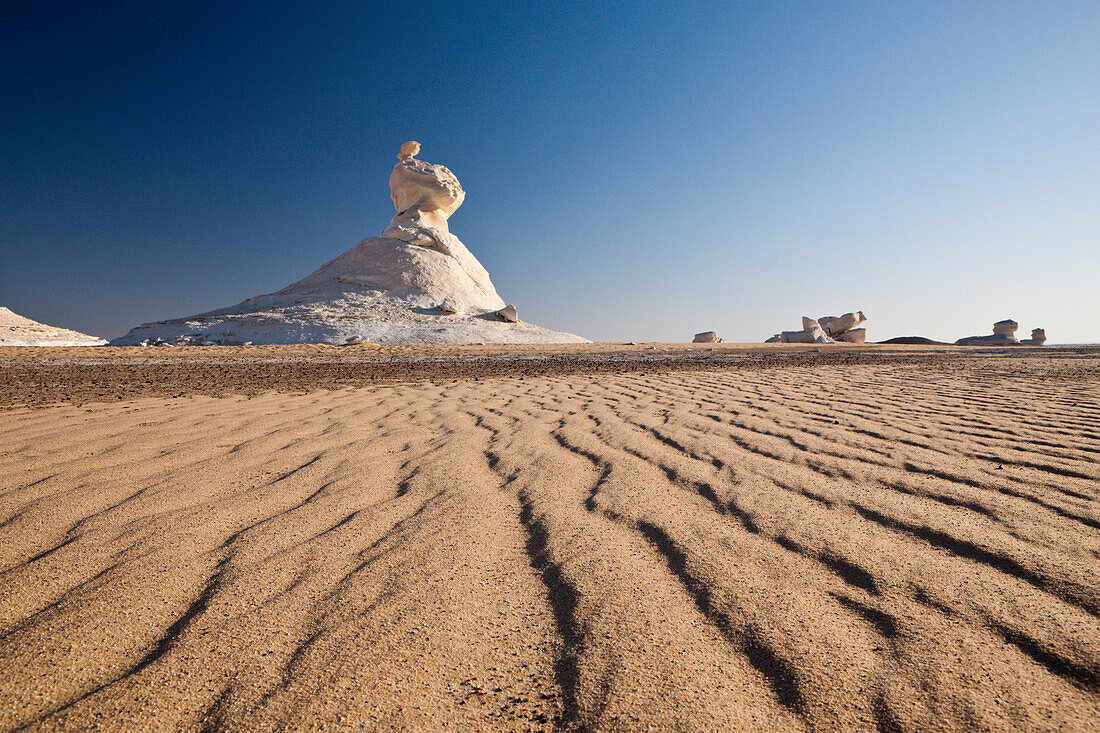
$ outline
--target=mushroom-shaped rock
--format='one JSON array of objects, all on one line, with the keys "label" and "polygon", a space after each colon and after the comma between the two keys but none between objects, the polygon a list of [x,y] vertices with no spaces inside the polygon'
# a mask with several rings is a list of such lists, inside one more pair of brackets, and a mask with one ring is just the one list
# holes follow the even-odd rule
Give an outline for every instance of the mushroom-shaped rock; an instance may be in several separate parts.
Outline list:
[{"label": "mushroom-shaped rock", "polygon": [[954,345],[967,346],[983,345],[986,346],[1007,346],[1018,345],[1020,342],[1013,336],[1009,334],[991,334],[993,335],[975,336],[962,338],[956,341]]},{"label": "mushroom-shaped rock", "polygon": [[510,304],[497,311],[497,315],[501,320],[512,323],[516,323],[519,321],[517,309],[514,305]]},{"label": "mushroom-shaped rock", "polygon": [[450,170],[443,165],[426,163],[413,157],[420,149],[420,144],[413,141],[402,146],[398,162],[394,167],[389,180],[391,195],[397,214],[391,222],[391,228],[401,225],[416,227],[433,227],[447,233],[447,220],[463,203],[465,194],[458,180]]},{"label": "mushroom-shaped rock", "polygon": [[369,237],[304,278],[276,292],[253,297],[236,305],[184,318],[141,325],[112,343],[128,345],[159,339],[173,343],[317,343],[339,344],[356,337],[375,343],[548,343],[585,342],[580,337],[521,322],[518,327],[500,321],[519,322],[514,306],[509,306],[497,293],[487,271],[465,245],[448,230],[448,218],[462,204],[465,195],[459,181],[446,167],[417,160],[420,144],[412,140],[402,146],[390,178],[391,195],[396,212],[388,228],[377,237]]},{"label": "mushroom-shaped rock", "polygon": [[720,343],[723,341],[715,331],[707,331],[695,334],[692,343]]},{"label": "mushroom-shaped rock", "polygon": [[1037,328],[1032,330],[1030,339],[1021,340],[1021,344],[1032,346],[1040,346],[1044,344],[1046,340],[1045,330],[1041,328]]},{"label": "mushroom-shaped rock", "polygon": [[995,346],[1016,345],[1020,343],[1014,335],[1018,327],[1018,323],[1010,319],[994,322],[992,335],[966,337],[956,341],[954,345],[971,346],[976,345]]}]

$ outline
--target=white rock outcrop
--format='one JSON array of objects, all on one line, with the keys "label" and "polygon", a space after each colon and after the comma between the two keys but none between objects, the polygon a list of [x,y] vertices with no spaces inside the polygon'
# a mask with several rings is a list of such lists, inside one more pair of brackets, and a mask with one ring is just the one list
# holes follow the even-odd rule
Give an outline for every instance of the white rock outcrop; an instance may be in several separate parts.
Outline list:
[{"label": "white rock outcrop", "polygon": [[158,340],[170,343],[210,342],[223,344],[346,343],[351,337],[374,343],[582,343],[588,340],[572,334],[554,331],[497,315],[507,305],[496,291],[487,271],[465,245],[449,231],[448,219],[462,204],[466,195],[455,175],[447,167],[415,159],[421,146],[415,140],[404,144],[388,181],[396,214],[380,236],[366,239],[302,279],[274,293],[253,297],[236,305],[186,318],[141,324],[111,345],[133,345]]},{"label": "white rock outcrop", "polygon": [[705,332],[701,332],[694,335],[692,343],[721,343],[722,340],[716,331],[706,331]]},{"label": "white rock outcrop", "polygon": [[823,330],[819,327],[809,329],[805,329],[798,331],[784,331],[779,334],[781,343],[829,343],[830,341]]},{"label": "white rock outcrop", "polygon": [[852,343],[866,343],[866,328],[854,328],[836,336],[836,341]]},{"label": "white rock outcrop", "polygon": [[853,343],[866,343],[866,328],[855,328],[867,320],[862,311],[845,314],[839,317],[827,316],[816,319],[802,316],[802,331],[784,331],[766,339],[764,343],[831,343],[835,341],[843,341]]},{"label": "white rock outcrop", "polygon": [[834,338],[858,326],[867,320],[862,311],[846,313],[839,317],[826,316],[818,319],[819,324],[827,335]]},{"label": "white rock outcrop", "polygon": [[6,307],[0,307],[0,346],[95,346],[104,345],[108,342],[104,339],[67,329],[55,327],[40,323],[15,313]]},{"label": "white rock outcrop", "polygon": [[1045,330],[1041,328],[1032,329],[1031,337],[1020,341],[1021,344],[1032,346],[1040,346],[1044,344],[1046,340]]},{"label": "white rock outcrop", "polygon": [[979,345],[992,346],[1004,346],[1021,344],[1014,335],[1018,327],[1018,323],[1010,319],[994,322],[992,335],[964,337],[956,341],[954,345],[967,346]]}]

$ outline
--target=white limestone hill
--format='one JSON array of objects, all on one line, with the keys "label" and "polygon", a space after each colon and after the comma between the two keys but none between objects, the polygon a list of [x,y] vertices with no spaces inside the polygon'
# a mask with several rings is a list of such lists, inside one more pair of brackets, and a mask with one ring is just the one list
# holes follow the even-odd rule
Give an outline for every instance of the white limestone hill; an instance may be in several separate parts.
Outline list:
[{"label": "white limestone hill", "polygon": [[0,307],[0,346],[97,346],[107,344],[106,340],[71,330],[49,326],[19,315],[5,307]]},{"label": "white limestone hill", "polygon": [[389,181],[397,214],[379,237],[368,238],[299,281],[271,294],[254,297],[236,305],[184,318],[142,324],[110,344],[120,346],[156,343],[261,344],[321,343],[340,344],[357,340],[388,344],[539,343],[586,343],[580,336],[546,329],[523,321],[509,322],[512,313],[498,314],[505,306],[484,267],[459,239],[448,231],[447,218],[461,205],[465,195],[456,178],[444,166],[427,164],[414,158],[420,145],[407,142]]},{"label": "white limestone hill", "polygon": [[[387,238],[368,238],[303,279],[276,292],[251,298],[239,304],[186,318],[144,324],[110,343],[115,346],[136,345],[143,341],[176,343],[269,344],[314,343],[340,344],[352,339],[389,344],[416,343],[454,344],[469,343],[579,343],[586,339],[522,322],[506,323],[495,312],[505,306],[484,270],[470,252],[451,235],[452,254]],[[458,311],[448,316],[442,309]]]}]

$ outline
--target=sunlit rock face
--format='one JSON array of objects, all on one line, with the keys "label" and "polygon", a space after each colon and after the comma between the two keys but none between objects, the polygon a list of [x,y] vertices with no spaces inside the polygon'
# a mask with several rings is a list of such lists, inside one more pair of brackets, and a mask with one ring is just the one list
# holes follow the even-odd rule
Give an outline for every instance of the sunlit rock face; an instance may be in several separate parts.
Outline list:
[{"label": "sunlit rock face", "polygon": [[414,141],[403,144],[389,181],[395,216],[379,237],[368,238],[300,280],[276,292],[251,298],[237,305],[187,318],[144,324],[111,344],[130,345],[145,343],[345,343],[353,340],[386,343],[575,343],[587,341],[572,334],[552,331],[518,320],[508,321],[497,314],[507,305],[497,293],[487,271],[463,243],[449,231],[448,220],[466,198],[456,176],[444,166],[417,160],[420,144]]}]

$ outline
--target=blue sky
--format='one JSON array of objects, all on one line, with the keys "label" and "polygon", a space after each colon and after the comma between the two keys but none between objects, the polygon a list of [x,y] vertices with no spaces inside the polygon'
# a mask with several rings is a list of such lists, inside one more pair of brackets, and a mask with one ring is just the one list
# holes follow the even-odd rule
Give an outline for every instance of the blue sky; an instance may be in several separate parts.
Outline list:
[{"label": "blue sky", "polygon": [[1025,332],[1042,325],[1053,343],[1100,341],[1100,2],[694,3],[27,3],[8,3],[0,19],[0,119],[7,134],[0,150],[0,304],[37,320],[114,338],[140,322],[194,314],[283,287],[386,226],[393,213],[386,180],[401,142],[418,139],[424,159],[451,167],[468,193],[450,223],[525,320],[603,340],[688,340],[697,331],[714,329],[730,341],[757,341],[799,324],[799,318],[864,309],[871,340],[911,334],[946,340],[990,331],[993,321],[1012,316]]}]

